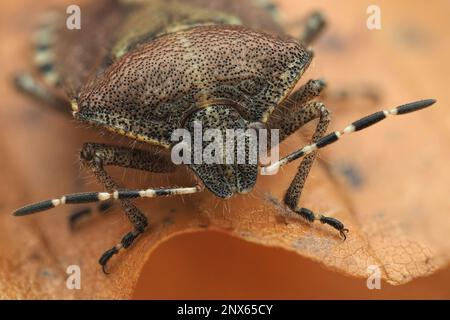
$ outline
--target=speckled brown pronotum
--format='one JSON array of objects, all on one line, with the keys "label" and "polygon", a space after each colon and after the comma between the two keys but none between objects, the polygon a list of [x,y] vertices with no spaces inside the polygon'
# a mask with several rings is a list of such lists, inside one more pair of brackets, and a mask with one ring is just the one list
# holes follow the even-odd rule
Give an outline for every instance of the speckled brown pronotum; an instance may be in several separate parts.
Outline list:
[{"label": "speckled brown pronotum", "polygon": [[171,134],[175,129],[182,128],[192,131],[194,121],[202,121],[204,129],[215,128],[219,130],[257,128],[279,129],[280,142],[311,120],[319,119],[311,144],[262,169],[267,173],[304,156],[293,180],[286,193],[284,201],[291,210],[311,222],[317,220],[338,230],[344,240],[348,231],[340,221],[298,206],[300,195],[318,150],[338,140],[342,135],[361,130],[389,116],[409,113],[432,105],[435,100],[423,100],[373,114],[354,122],[343,130],[325,135],[331,116],[324,104],[315,100],[326,84],[321,80],[311,80],[292,93],[295,86],[313,58],[313,53],[308,47],[317,37],[326,23],[321,14],[315,13],[306,18],[303,35],[298,39],[287,35],[277,23],[275,7],[266,1],[216,0],[163,1],[151,0],[103,0],[81,5],[81,30],[67,30],[65,8],[51,15],[40,28],[36,40],[36,62],[39,76],[19,75],[15,81],[19,88],[59,110],[72,115],[76,120],[94,125],[132,139],[154,145],[165,152],[152,152],[128,147],[89,143],[82,148],[80,159],[84,166],[90,169],[105,187],[107,191],[72,194],[26,206],[14,212],[18,217],[52,208],[60,205],[119,200],[133,227],[118,244],[105,252],[99,261],[104,271],[109,259],[121,249],[129,247],[148,226],[147,218],[132,202],[134,198],[168,196],[200,192],[205,188],[218,197],[225,198],[249,192],[255,185],[258,173],[258,164],[194,164],[188,165],[198,179],[198,185],[176,188],[136,190],[120,188],[105,170],[105,166],[119,166],[158,173],[174,171],[175,167],[168,155],[172,147]]}]

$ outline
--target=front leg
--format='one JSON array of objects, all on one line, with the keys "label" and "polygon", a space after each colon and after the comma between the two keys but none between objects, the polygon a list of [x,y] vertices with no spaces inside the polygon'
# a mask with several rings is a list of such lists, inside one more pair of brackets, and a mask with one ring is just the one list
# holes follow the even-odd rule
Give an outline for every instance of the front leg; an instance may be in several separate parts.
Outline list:
[{"label": "front leg", "polygon": [[85,144],[81,152],[81,161],[83,165],[92,171],[97,178],[106,188],[109,192],[88,192],[65,195],[61,197],[53,199],[41,201],[15,210],[13,214],[16,216],[24,216],[51,209],[61,205],[79,204],[100,202],[105,203],[112,201],[120,201],[127,217],[133,225],[133,230],[124,235],[119,243],[104,253],[99,260],[103,270],[106,274],[106,265],[110,258],[121,250],[130,246],[140,234],[144,232],[148,225],[147,218],[130,200],[140,198],[150,198],[198,193],[203,190],[200,186],[173,188],[147,189],[138,190],[132,189],[121,189],[118,185],[106,171],[103,167],[112,165],[159,173],[175,171],[175,165],[171,162],[170,155],[123,147],[100,144],[89,143]]},{"label": "front leg", "polygon": [[[340,221],[334,218],[325,216],[321,214],[317,214],[306,208],[299,207],[298,205],[301,194],[311,168],[317,155],[317,152],[312,152],[303,159],[294,178],[291,183],[285,195],[284,200],[285,204],[292,210],[308,221],[312,222],[317,220],[325,224],[327,224],[338,230],[343,239],[347,239],[345,232],[349,232]],[[320,118],[314,134],[312,141],[315,142],[322,138],[326,132],[330,121],[330,113],[322,103],[318,102],[314,102],[305,106],[300,113],[302,114],[309,115],[309,117],[303,117],[303,122],[301,116],[297,118],[301,122],[300,126],[302,126],[315,118]]]},{"label": "front leg", "polygon": [[[141,170],[157,173],[172,172],[176,169],[168,157],[162,154],[141,150],[103,144],[87,143],[82,148],[80,156],[80,160],[85,167],[92,171],[101,184],[103,184],[110,193],[121,188],[104,169],[105,166],[116,166]],[[121,200],[122,206],[130,222],[139,230],[143,231],[147,225],[147,219],[128,199]]]},{"label": "front leg", "polygon": [[[160,154],[152,153],[143,150],[100,144],[86,143],[81,152],[81,161],[83,165],[92,171],[96,177],[106,188],[109,192],[113,193],[120,189],[118,185],[105,170],[103,167],[111,165],[148,171],[153,172],[170,172],[174,171],[174,166],[167,157]],[[126,234],[117,245],[105,252],[99,260],[100,265],[105,273],[106,264],[111,257],[116,254],[123,248],[128,248],[140,234],[144,232],[148,225],[147,217],[128,199],[120,199],[123,210],[133,226],[133,230]]]}]

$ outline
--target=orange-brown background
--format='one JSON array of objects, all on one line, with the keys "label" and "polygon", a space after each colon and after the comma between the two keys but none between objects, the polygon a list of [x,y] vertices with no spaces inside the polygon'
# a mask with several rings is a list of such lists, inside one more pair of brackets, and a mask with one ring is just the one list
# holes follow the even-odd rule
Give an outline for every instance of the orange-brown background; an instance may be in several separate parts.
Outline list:
[{"label": "orange-brown background", "polygon": [[[137,298],[450,298],[450,268],[443,269],[430,276],[396,287],[383,283],[382,291],[367,291],[364,279],[355,279],[324,268],[320,264],[278,248],[270,248],[246,242],[218,232],[207,231],[180,235],[163,242],[150,256],[142,272],[132,297]],[[34,276],[26,273],[33,267],[57,258],[58,254],[31,259],[23,255],[16,247],[4,245],[11,241],[38,249],[44,244],[50,252],[53,246],[48,241],[65,241],[67,246],[78,239],[67,231],[55,233],[55,239],[49,238],[38,231],[21,231],[21,222],[10,222],[9,212],[16,206],[74,188],[67,180],[77,174],[76,149],[65,152],[67,144],[75,145],[82,139],[73,135],[83,135],[82,129],[68,124],[57,115],[50,114],[41,106],[21,97],[11,88],[8,78],[12,72],[27,66],[29,33],[32,29],[34,13],[57,1],[3,1],[1,5],[1,81],[0,124],[2,128],[0,135],[0,169],[2,181],[0,206],[2,227],[7,231],[0,236],[2,255],[11,258],[0,260],[0,276],[11,270],[23,270],[23,279],[10,279],[11,282],[24,281],[23,287],[5,284],[0,295],[6,297],[32,297],[33,295],[19,291],[29,285],[39,287],[36,292],[49,292],[38,297],[54,297],[52,285],[59,284],[56,279],[46,283],[34,282]],[[444,0],[431,2],[415,1],[377,1],[382,10],[382,31],[369,31],[365,28],[366,10],[371,1],[348,0],[342,1],[303,1],[279,0],[280,8],[287,21],[294,23],[305,13],[314,8],[322,9],[329,19],[328,40],[324,39],[316,47],[316,60],[305,77],[326,77],[331,87],[353,86],[360,81],[374,84],[380,88],[383,102],[394,103],[403,100],[398,94],[411,91],[408,97],[415,97],[414,93],[429,94],[438,99],[440,108],[446,108],[450,101],[448,86],[450,43],[450,24],[447,16],[450,11],[450,3]],[[341,109],[330,105],[339,126],[370,110],[362,106],[360,110],[349,112],[345,108],[358,108],[358,104],[352,102],[347,105],[340,104]],[[96,234],[89,225],[86,255],[95,258],[99,252],[90,249],[89,242],[100,242],[106,226]],[[439,128],[450,127],[450,112],[440,112],[433,120],[440,123]],[[64,216],[48,215],[39,219],[54,222],[55,226],[64,226]],[[378,65],[389,65],[392,71],[385,75],[378,72]],[[382,152],[382,146],[377,145],[373,134],[369,141],[374,144],[376,152]],[[437,203],[436,210],[448,210],[448,203]],[[333,161],[333,152],[339,152],[337,147],[327,153],[327,161]],[[412,181],[420,191],[423,181]],[[436,172],[448,172],[448,168],[434,168]],[[26,224],[39,224],[41,220],[28,220]],[[119,221],[109,219],[109,226],[115,226]],[[443,139],[449,141],[450,135],[447,130]],[[29,269],[21,264],[22,260],[31,265]],[[103,282],[98,291],[107,290]],[[417,146],[410,151],[420,151],[421,146]],[[106,224],[97,218],[93,223]],[[440,179],[438,173],[429,179]],[[340,41],[331,41],[331,34]],[[68,168],[71,173],[60,173]],[[377,201],[376,193],[370,200]],[[103,241],[101,246],[108,246],[108,242]]]}]

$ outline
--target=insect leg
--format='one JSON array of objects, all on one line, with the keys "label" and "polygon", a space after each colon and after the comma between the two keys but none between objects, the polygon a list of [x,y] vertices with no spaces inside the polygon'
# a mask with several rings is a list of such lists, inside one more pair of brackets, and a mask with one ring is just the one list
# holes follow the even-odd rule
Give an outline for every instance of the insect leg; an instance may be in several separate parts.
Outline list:
[{"label": "insect leg", "polygon": [[69,226],[71,230],[75,229],[77,222],[87,216],[91,215],[92,213],[92,209],[87,207],[86,207],[71,213],[68,218]]},{"label": "insect leg", "polygon": [[99,260],[99,263],[102,267],[102,271],[106,274],[108,274],[107,270],[106,272],[106,267],[107,263],[112,256],[118,253],[122,249],[127,249],[134,241],[143,231],[136,229],[134,229],[123,236],[121,240],[117,245],[103,253]]},{"label": "insect leg", "polygon": [[[325,134],[331,118],[330,113],[322,102],[312,102],[307,104],[296,113],[292,115],[297,122],[298,123],[291,127],[292,123],[288,123],[288,126],[284,126],[280,128],[282,132],[288,132],[296,127],[298,128],[315,119],[319,119],[315,132],[313,135],[312,140],[314,142],[321,138]],[[316,153],[311,153],[303,159],[293,180],[285,196],[284,201],[293,211],[296,207],[308,175],[314,161],[316,157]]]},{"label": "insect leg", "polygon": [[[59,76],[54,67],[55,53],[53,47],[56,41],[55,28],[63,21],[61,16],[55,12],[50,12],[41,18],[41,24],[38,28],[34,38],[34,61],[36,69],[39,74],[39,81],[30,74],[24,73],[16,75],[14,81],[18,89],[44,102],[58,112],[63,112],[67,115],[70,115],[69,111],[71,105],[69,101],[58,87],[59,85]],[[60,94],[55,93],[59,90]]]},{"label": "insect leg", "polygon": [[293,133],[297,131],[300,127],[313,120],[319,118],[321,113],[319,105],[315,103],[311,104],[306,104],[310,101],[320,95],[325,87],[325,80],[309,80],[306,84],[301,87],[285,100],[284,104],[274,111],[268,123],[269,127],[280,129],[280,142],[284,140]]},{"label": "insect leg", "polygon": [[103,254],[99,261],[104,272],[108,260],[122,248],[128,248],[138,235],[144,232],[148,224],[146,216],[128,199],[138,196],[146,195],[146,193],[133,192],[123,193],[121,197],[118,185],[105,170],[103,167],[111,165],[148,171],[153,172],[170,172],[174,170],[172,163],[162,154],[150,153],[144,150],[121,147],[102,144],[86,143],[81,152],[81,160],[83,164],[93,172],[96,177],[106,188],[113,198],[121,199],[122,207],[126,215],[134,227],[133,231],[124,236],[120,243]]},{"label": "insect leg", "polygon": [[395,108],[377,112],[353,122],[341,131],[333,132],[323,137],[328,123],[325,121],[320,129],[320,120],[313,139],[313,143],[304,147],[273,164],[262,169],[267,173],[288,163],[305,156],[294,179],[291,184],[285,196],[284,202],[295,212],[309,221],[313,221],[318,220],[333,227],[338,230],[343,238],[346,238],[345,232],[349,232],[342,223],[334,218],[318,215],[307,209],[296,207],[309,170],[317,152],[317,150],[338,141],[342,135],[352,133],[369,127],[393,115],[401,115],[417,111],[428,107],[434,104],[437,100],[431,99],[409,103]]},{"label": "insect leg", "polygon": [[[104,252],[100,258],[99,263],[102,267],[103,272],[106,273],[106,265],[110,258],[122,249],[127,249],[140,234],[144,232],[148,225],[147,219],[139,209],[129,200],[124,200],[128,198],[147,197],[157,197],[174,195],[185,194],[190,194],[200,192],[202,189],[198,186],[193,187],[177,188],[157,189],[135,190],[126,190],[114,191],[108,195],[121,200],[123,208],[134,227],[132,231],[126,234],[118,244],[110,249]],[[96,173],[97,176],[100,173]]]},{"label": "insect leg", "polygon": [[107,196],[109,198],[114,198],[121,199],[123,209],[134,227],[132,231],[128,232],[121,240],[118,244],[103,253],[99,260],[99,264],[100,264],[104,273],[107,274],[106,269],[107,263],[112,256],[118,253],[122,249],[127,249],[140,234],[144,232],[148,225],[147,219],[145,216],[129,199],[141,197],[151,197],[149,198],[175,195],[196,193],[202,191],[198,185],[194,187],[174,188],[155,189],[137,190],[124,190],[114,191]]},{"label": "insect leg", "polygon": [[120,189],[118,185],[107,172],[104,167],[107,166],[117,166],[160,173],[165,172],[172,172],[176,169],[167,154],[153,152],[137,149],[102,144],[86,143],[82,149],[80,158],[83,165],[92,171],[96,177],[106,188],[108,192],[89,192],[67,195],[56,199],[48,200],[33,204],[19,209],[14,212],[14,215],[21,216],[53,208],[60,205],[69,204],[75,204],[116,200],[120,201],[123,209],[133,226],[133,230],[125,236],[119,244],[104,253],[99,261],[105,271],[107,261],[122,248],[128,248],[138,235],[144,232],[148,224],[146,216],[131,202],[132,199],[143,197],[156,197],[195,193],[200,191],[199,187],[151,189],[142,190]]},{"label": "insect leg", "polygon": [[[313,163],[318,153],[314,152],[306,156],[301,163],[296,174],[289,187],[285,195],[284,200],[288,207],[303,218],[310,222],[317,220],[330,225],[339,231],[342,237],[346,238],[345,232],[348,231],[341,222],[334,218],[317,214],[306,208],[297,207],[305,183]],[[285,122],[281,122],[279,127],[281,139],[285,138],[310,121],[318,118],[319,122],[313,136],[313,142],[317,141],[322,138],[326,131],[330,121],[330,114],[323,103],[319,102],[311,102],[304,105],[288,116],[285,120]]]},{"label": "insect leg", "polygon": [[[174,168],[170,166],[170,160],[161,155],[157,156],[155,154],[145,151],[137,149],[131,149],[123,147],[110,146],[103,144],[86,144],[83,149],[82,153],[84,154],[83,158],[92,158],[92,153],[96,153],[105,161],[111,161],[109,162],[103,162],[103,165],[114,165],[118,166],[138,169],[153,172],[171,172]],[[92,210],[83,209],[75,212],[69,216],[69,224],[72,229],[79,220],[91,214]],[[110,201],[106,201],[100,203],[97,209],[100,212],[104,212],[114,204]]]},{"label": "insect leg", "polygon": [[[69,226],[71,230],[74,230],[79,221],[91,215],[93,215],[92,214],[94,210],[90,207],[86,207],[75,211],[70,214],[68,218]],[[114,204],[115,203],[111,200],[108,201],[100,202],[95,211],[96,211],[102,214],[106,213]]]},{"label": "insect leg", "polygon": [[306,22],[305,24],[303,33],[300,39],[302,43],[303,43],[307,46],[311,45],[320,35],[326,26],[326,21],[323,15],[318,11],[314,12],[306,18]]}]

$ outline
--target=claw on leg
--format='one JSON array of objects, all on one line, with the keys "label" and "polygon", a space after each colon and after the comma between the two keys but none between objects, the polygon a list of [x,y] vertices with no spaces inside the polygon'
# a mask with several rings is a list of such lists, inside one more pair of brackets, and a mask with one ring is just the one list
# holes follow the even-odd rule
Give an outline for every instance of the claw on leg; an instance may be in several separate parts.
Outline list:
[{"label": "claw on leg", "polygon": [[343,223],[336,219],[331,217],[327,217],[322,215],[317,215],[312,211],[306,208],[297,208],[293,211],[309,222],[313,222],[316,220],[318,220],[324,224],[327,224],[339,231],[340,235],[343,239],[345,241],[347,237],[346,235],[349,231],[348,229],[344,227]]},{"label": "claw on leg", "polygon": [[345,241],[347,237],[345,233],[347,233],[350,231],[346,228],[345,228],[341,230],[340,231],[341,238],[342,236],[344,241]]},{"label": "claw on leg", "polygon": [[127,249],[133,242],[138,236],[138,235],[143,232],[136,230],[135,230],[128,233],[122,238],[121,242],[114,247],[108,250],[104,253],[103,254],[99,260],[99,264],[100,264],[105,275],[106,274],[110,274],[106,271],[106,267],[108,262],[111,258],[111,257],[119,252],[122,248]]},{"label": "claw on leg", "polygon": [[99,264],[101,265],[103,273],[107,275],[110,273],[106,271],[106,266],[111,257],[119,252],[119,250],[117,247],[117,246],[108,250],[104,253],[103,254],[99,260]]}]

